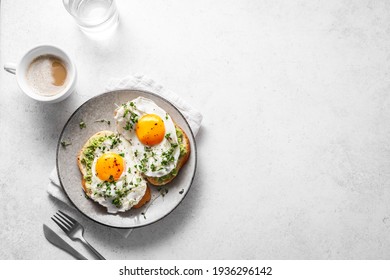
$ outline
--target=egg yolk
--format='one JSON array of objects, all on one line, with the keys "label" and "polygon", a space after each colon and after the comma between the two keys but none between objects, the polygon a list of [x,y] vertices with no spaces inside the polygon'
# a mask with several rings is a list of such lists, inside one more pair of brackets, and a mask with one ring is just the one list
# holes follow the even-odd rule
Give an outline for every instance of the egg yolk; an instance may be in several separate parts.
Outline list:
[{"label": "egg yolk", "polygon": [[163,121],[158,115],[152,114],[148,114],[141,117],[138,121],[136,127],[136,134],[138,138],[141,143],[148,146],[152,146],[160,143],[164,139],[165,133],[165,126]]},{"label": "egg yolk", "polygon": [[120,177],[122,173],[125,168],[125,164],[123,158],[119,155],[115,153],[110,152],[104,154],[98,158],[95,168],[97,177],[104,181],[117,181]]}]

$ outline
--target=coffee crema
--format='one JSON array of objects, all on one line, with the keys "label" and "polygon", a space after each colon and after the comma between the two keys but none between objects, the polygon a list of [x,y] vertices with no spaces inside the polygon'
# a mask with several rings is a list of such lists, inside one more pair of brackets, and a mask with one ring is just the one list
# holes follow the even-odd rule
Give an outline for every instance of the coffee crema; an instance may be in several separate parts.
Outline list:
[{"label": "coffee crema", "polygon": [[44,96],[52,96],[57,94],[63,90],[66,86],[67,82],[67,70],[64,63],[62,59],[56,56],[52,55],[42,55],[34,59],[30,64],[28,68],[26,76],[29,86],[33,89],[36,94]]}]

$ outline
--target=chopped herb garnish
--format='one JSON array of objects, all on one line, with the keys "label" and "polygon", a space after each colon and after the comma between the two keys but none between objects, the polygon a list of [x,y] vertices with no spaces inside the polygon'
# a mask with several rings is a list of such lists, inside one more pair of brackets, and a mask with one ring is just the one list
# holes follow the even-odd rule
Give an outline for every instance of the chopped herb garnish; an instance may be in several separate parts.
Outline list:
[{"label": "chopped herb garnish", "polygon": [[175,167],[171,172],[166,175],[163,176],[158,178],[159,183],[160,182],[163,182],[170,179],[171,178],[177,175],[177,170]]},{"label": "chopped herb garnish", "polygon": [[151,147],[144,146],[145,153],[146,152],[150,152],[151,151]]},{"label": "chopped herb garnish", "polygon": [[70,143],[72,142],[63,140],[62,142],[61,140],[61,146],[65,148],[67,146],[72,144]]},{"label": "chopped herb garnish", "polygon": [[122,157],[124,157],[126,155],[123,153],[118,154]]},{"label": "chopped herb garnish", "polygon": [[111,122],[109,120],[101,119],[99,120],[94,121],[97,122],[102,122],[100,123],[106,122],[109,126]]},{"label": "chopped herb garnish", "polygon": [[170,146],[172,147],[167,151],[162,153],[162,157],[163,159],[161,163],[163,166],[164,164],[164,166],[169,164],[169,163],[174,161],[174,153],[176,145],[175,147]]},{"label": "chopped herb garnish", "polygon": [[95,152],[108,137],[107,136],[103,136],[93,139],[93,140],[88,147],[84,150],[82,160],[81,158],[81,163],[85,166],[86,170],[87,171],[85,176],[84,177],[87,183],[91,183],[92,179],[92,164],[94,160],[95,156]]},{"label": "chopped herb garnish", "polygon": [[166,113],[165,119],[168,120],[168,114]]},{"label": "chopped herb garnish", "polygon": [[119,208],[122,204],[121,200],[119,199],[121,198],[116,197],[118,198],[115,198],[112,202],[112,204]]},{"label": "chopped herb garnish", "polygon": [[116,136],[111,135],[110,137],[109,135],[109,139],[113,140],[112,141],[112,145],[111,143],[110,149],[112,149],[119,143],[121,143],[121,141],[118,136]]},{"label": "chopped herb garnish", "polygon": [[184,193],[184,189],[181,189],[179,192],[179,194],[183,194]]},{"label": "chopped herb garnish", "polygon": [[82,120],[79,124],[80,129],[86,128],[86,123],[83,121]]},{"label": "chopped herb garnish", "polygon": [[122,128],[124,128],[126,130],[131,130],[133,128],[133,124],[132,126],[131,122],[127,121],[126,124],[126,126]]},{"label": "chopped herb garnish", "polygon": [[163,197],[168,193],[168,189],[166,188],[160,188],[158,189],[160,193]]},{"label": "chopped herb garnish", "polygon": [[133,123],[137,123],[138,119],[138,115],[132,112],[131,113],[130,119]]}]

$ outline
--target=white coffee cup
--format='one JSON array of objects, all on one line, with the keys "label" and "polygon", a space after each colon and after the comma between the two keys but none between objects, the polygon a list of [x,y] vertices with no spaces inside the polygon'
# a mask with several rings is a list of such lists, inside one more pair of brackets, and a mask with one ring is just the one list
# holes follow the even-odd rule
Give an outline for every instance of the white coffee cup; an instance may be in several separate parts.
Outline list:
[{"label": "white coffee cup", "polygon": [[[74,64],[66,52],[59,48],[55,46],[49,45],[42,45],[34,47],[25,53],[17,64],[13,63],[6,63],[3,68],[8,72],[16,75],[17,82],[21,90],[26,94],[35,100],[40,101],[46,103],[53,103],[61,101],[68,97],[75,89],[77,77],[77,73],[76,68]],[[67,73],[66,86],[59,92],[52,96],[48,96],[40,95],[34,91],[30,85],[28,84],[26,75],[29,67],[32,62],[38,57],[44,55],[50,55],[55,56],[59,58],[64,62]]]}]

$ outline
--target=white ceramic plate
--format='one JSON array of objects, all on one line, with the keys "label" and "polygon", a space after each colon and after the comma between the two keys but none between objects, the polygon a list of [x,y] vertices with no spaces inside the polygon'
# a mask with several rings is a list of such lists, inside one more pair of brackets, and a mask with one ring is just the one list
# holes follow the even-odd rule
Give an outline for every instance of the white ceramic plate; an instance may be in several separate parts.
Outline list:
[{"label": "white ceramic plate", "polygon": [[[187,122],[181,113],[168,101],[159,96],[149,92],[134,90],[119,90],[105,93],[90,99],[78,108],[69,119],[62,130],[57,148],[57,169],[61,185],[64,191],[74,206],[83,214],[94,221],[107,226],[118,228],[135,228],[145,226],[155,222],[163,218],[173,211],[184,198],[191,186],[195,173],[197,160],[195,140],[191,130]],[[164,186],[168,191],[167,195],[162,196],[157,187],[151,185],[152,197],[151,201],[144,206],[138,209],[131,209],[125,213],[111,214],[107,213],[106,208],[91,200],[86,198],[81,185],[82,176],[77,165],[77,155],[79,151],[90,137],[97,132],[103,130],[108,130],[115,131],[114,111],[116,108],[116,104],[120,105],[137,97],[142,96],[150,99],[167,112],[178,125],[182,128],[189,138],[191,147],[191,153],[187,162],[173,181]],[[65,147],[61,146],[61,141],[66,141],[72,144]],[[80,122],[85,121],[86,128],[80,129]],[[105,122],[95,122],[102,119],[110,121],[110,126]]]}]

